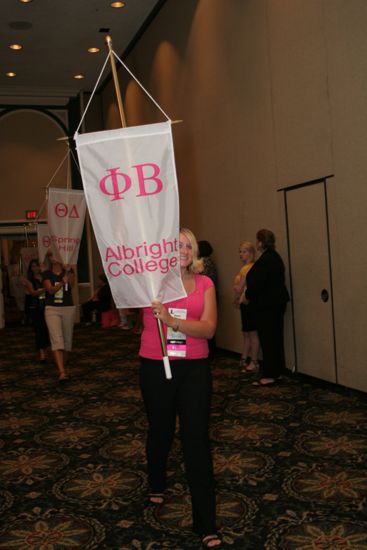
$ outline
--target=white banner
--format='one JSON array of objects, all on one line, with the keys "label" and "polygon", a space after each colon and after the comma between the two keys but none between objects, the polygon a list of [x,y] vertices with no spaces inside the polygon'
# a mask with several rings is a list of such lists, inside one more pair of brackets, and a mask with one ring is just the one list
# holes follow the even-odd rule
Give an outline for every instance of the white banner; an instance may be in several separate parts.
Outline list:
[{"label": "white banner", "polygon": [[87,204],[106,275],[117,307],[121,308],[149,306],[154,298],[166,302],[187,296],[181,281],[179,255],[179,208],[177,182],[170,122],[157,124],[106,131],[75,136]]},{"label": "white banner", "polygon": [[42,265],[44,263],[46,255],[51,246],[51,242],[49,229],[48,224],[37,224],[37,229],[38,255],[39,261]]},{"label": "white banner", "polygon": [[77,263],[78,254],[82,235],[86,209],[86,203],[83,191],[69,189],[49,188],[48,199],[48,222],[51,245],[51,249],[56,258],[64,264],[68,264],[73,265]]}]

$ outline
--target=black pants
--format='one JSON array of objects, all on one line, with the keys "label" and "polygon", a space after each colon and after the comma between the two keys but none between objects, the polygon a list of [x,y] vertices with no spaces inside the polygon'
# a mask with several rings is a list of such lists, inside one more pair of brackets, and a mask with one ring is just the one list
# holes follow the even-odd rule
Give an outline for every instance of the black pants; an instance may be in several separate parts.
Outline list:
[{"label": "black pants", "polygon": [[82,308],[83,318],[84,322],[91,322],[93,312],[96,311],[99,317],[101,312],[106,311],[108,310],[108,306],[105,303],[98,300],[90,300],[82,304]]},{"label": "black pants", "polygon": [[175,432],[176,416],[179,416],[180,431],[186,474],[191,495],[193,520],[193,530],[201,534],[216,533],[214,480],[209,438],[209,420],[212,382],[208,359],[192,360],[171,360],[172,380],[166,380],[162,361],[141,358],[140,384],[149,423],[146,447],[149,485],[152,492],[163,492],[166,486],[166,474],[167,460]]},{"label": "black pants", "polygon": [[35,335],[36,349],[38,350],[42,349],[46,349],[50,344],[48,329],[45,320],[44,312],[44,308],[40,307],[30,308],[29,313],[35,331]]},{"label": "black pants", "polygon": [[262,366],[262,377],[267,378],[278,378],[282,373],[285,367],[284,345],[283,340],[284,339],[283,332],[285,307],[280,307],[282,308],[261,310],[256,312],[256,325],[263,357]]}]

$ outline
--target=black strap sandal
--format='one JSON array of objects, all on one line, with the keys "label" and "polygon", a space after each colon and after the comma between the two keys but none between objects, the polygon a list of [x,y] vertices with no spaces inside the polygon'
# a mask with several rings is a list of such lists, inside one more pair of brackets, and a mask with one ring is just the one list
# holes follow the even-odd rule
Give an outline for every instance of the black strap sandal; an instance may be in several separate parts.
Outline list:
[{"label": "black strap sandal", "polygon": [[[216,534],[211,534],[204,536],[201,541],[202,548],[205,549],[218,549],[222,547],[222,541],[220,537]],[[217,544],[214,544],[215,541],[217,541]]]}]

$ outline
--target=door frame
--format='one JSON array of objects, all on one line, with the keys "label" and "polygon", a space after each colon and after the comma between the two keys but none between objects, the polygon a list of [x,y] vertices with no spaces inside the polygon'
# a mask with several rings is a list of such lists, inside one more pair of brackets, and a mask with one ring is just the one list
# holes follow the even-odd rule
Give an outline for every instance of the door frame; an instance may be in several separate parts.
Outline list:
[{"label": "door frame", "polygon": [[287,193],[303,187],[322,184],[324,193],[325,218],[326,230],[326,237],[328,253],[328,266],[330,286],[331,317],[332,329],[332,341],[334,356],[334,367],[336,384],[338,381],[338,371],[337,364],[336,341],[335,319],[333,286],[331,252],[329,217],[327,186],[328,180],[334,176],[334,173],[326,176],[296,184],[281,188],[276,191],[283,192],[286,232],[288,262],[291,299],[292,321],[293,342],[295,359],[295,369],[298,373],[297,341],[293,294],[292,263],[290,241],[290,234],[288,210]]}]

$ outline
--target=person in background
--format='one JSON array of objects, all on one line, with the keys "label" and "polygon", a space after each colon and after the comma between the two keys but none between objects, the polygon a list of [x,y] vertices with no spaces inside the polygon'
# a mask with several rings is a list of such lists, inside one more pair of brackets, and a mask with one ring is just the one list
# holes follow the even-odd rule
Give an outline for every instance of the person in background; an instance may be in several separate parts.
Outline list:
[{"label": "person in background", "polygon": [[120,328],[123,330],[131,330],[135,334],[140,335],[142,331],[142,312],[140,308],[131,308],[129,309],[119,309],[120,323]]},{"label": "person in background", "polygon": [[35,338],[36,348],[39,352],[39,358],[41,362],[46,362],[46,350],[50,344],[48,331],[45,319],[45,290],[43,286],[43,282],[41,267],[37,259],[32,259],[29,264],[27,272],[27,277],[23,282],[29,297],[29,313],[35,332]]},{"label": "person in background", "polygon": [[[216,265],[212,257],[213,249],[210,243],[206,240],[200,240],[198,243],[199,253],[199,257],[203,262],[203,270],[201,274],[209,277],[213,281],[216,291],[216,297],[218,302],[218,274]],[[213,359],[215,355],[216,345],[216,339],[215,335],[210,339],[208,340],[209,350],[209,359]]]},{"label": "person in background", "polygon": [[[209,438],[209,422],[212,385],[208,354],[208,340],[215,332],[217,316],[215,288],[211,279],[200,274],[203,268],[202,261],[198,259],[198,246],[194,234],[189,229],[181,229],[179,241],[181,276],[187,297],[164,304],[157,301],[147,308],[143,308],[143,329],[139,354],[141,359],[140,385],[148,419],[148,430],[146,448],[150,492],[149,499],[152,505],[163,505],[166,485],[168,456],[175,433],[176,418],[178,414],[185,467],[192,503],[193,529],[201,536],[201,543],[204,548],[219,548],[222,543],[216,531],[216,509],[213,470]],[[179,339],[182,356],[171,356],[172,380],[166,380],[162,359],[161,347],[156,319],[161,319],[166,339]]]},{"label": "person in background", "polygon": [[206,240],[198,241],[199,258],[203,260],[203,268],[202,275],[208,276],[213,281],[216,291],[218,287],[218,277],[217,268],[215,263],[212,257],[213,249],[210,243]]},{"label": "person in background", "polygon": [[269,386],[275,384],[280,377],[285,367],[283,336],[284,315],[289,296],[285,283],[285,268],[281,257],[275,249],[275,236],[273,232],[267,229],[262,229],[257,232],[256,239],[256,248],[261,254],[247,275],[247,287],[244,295],[254,309],[255,318],[263,357],[261,378],[252,384],[259,386]]},{"label": "person in background", "polygon": [[14,300],[17,309],[19,313],[20,321],[22,325],[26,325],[25,308],[25,301],[26,291],[24,285],[24,276],[21,272],[21,269],[19,263],[19,257],[18,261],[8,265],[9,283],[9,294]]},{"label": "person in background", "polygon": [[120,319],[120,328],[123,330],[129,330],[133,327],[130,321],[131,313],[130,309],[126,308],[119,308],[118,311]]},{"label": "person in background", "polygon": [[72,287],[74,283],[74,271],[68,266],[64,266],[54,257],[52,253],[48,253],[48,257],[51,265],[50,269],[43,273],[43,285],[46,291],[46,298],[45,317],[49,333],[54,360],[59,373],[59,381],[63,382],[68,379],[65,369],[68,354],[72,348],[73,333],[75,317],[75,308],[72,297]]},{"label": "person in background", "polygon": [[239,247],[239,257],[243,264],[242,268],[236,277],[234,283],[234,292],[235,296],[234,301],[235,306],[240,308],[242,333],[243,333],[243,348],[240,361],[240,366],[243,372],[252,372],[258,369],[259,341],[258,335],[256,329],[256,321],[252,304],[248,303],[245,297],[246,285],[246,278],[248,273],[254,264],[255,256],[255,248],[251,242],[247,241],[241,241]]},{"label": "person in background", "polygon": [[143,321],[142,310],[139,308],[132,310],[134,321],[134,323],[132,331],[134,334],[139,335],[142,333],[143,327]]},{"label": "person in background", "polygon": [[106,275],[102,273],[98,276],[99,282],[97,288],[91,298],[87,301],[82,304],[82,309],[83,319],[86,325],[91,324],[92,318],[92,313],[96,312],[99,317],[102,312],[111,310],[112,304],[112,296],[111,292]]}]

